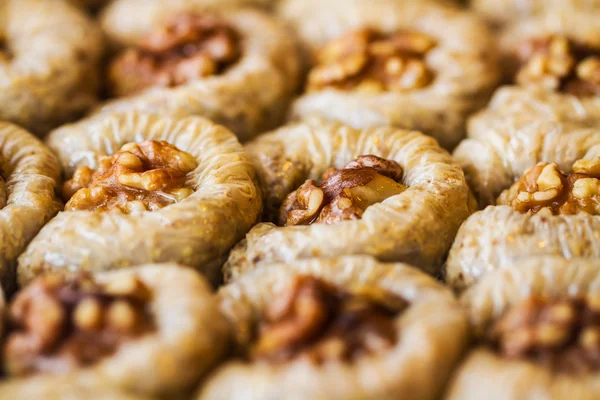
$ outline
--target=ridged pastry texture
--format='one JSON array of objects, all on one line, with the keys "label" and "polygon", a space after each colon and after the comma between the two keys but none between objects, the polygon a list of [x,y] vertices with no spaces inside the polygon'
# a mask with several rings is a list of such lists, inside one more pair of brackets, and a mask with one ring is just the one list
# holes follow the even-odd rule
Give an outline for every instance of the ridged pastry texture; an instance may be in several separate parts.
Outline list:
[{"label": "ridged pastry texture", "polygon": [[232,251],[224,269],[226,279],[236,276],[260,263],[284,262],[313,257],[349,255],[371,255],[383,261],[400,261],[413,264],[432,274],[437,273],[460,225],[474,208],[462,171],[450,155],[431,138],[418,132],[386,128],[356,130],[342,124],[315,119],[302,123],[290,125],[264,135],[247,145],[246,149],[253,159],[259,175],[265,196],[265,208],[268,214],[277,209],[286,196],[307,179],[317,179],[329,167],[339,168],[360,155],[374,155],[398,162],[404,170],[403,183],[408,186],[408,190],[369,207],[360,220],[344,221],[329,225],[319,224],[279,227],[269,223],[258,223]]},{"label": "ridged pastry texture", "polygon": [[471,0],[471,4],[473,8],[487,19],[496,23],[508,23],[512,22],[516,19],[538,14],[549,12],[555,13],[557,15],[564,15],[568,13],[570,9],[580,9],[586,11],[600,10],[600,0]]},{"label": "ridged pastry texture", "polygon": [[[530,296],[537,296],[558,298],[571,296],[596,295],[600,294],[599,266],[595,261],[578,259],[567,261],[550,257],[534,257],[517,260],[512,267],[496,271],[488,275],[479,283],[464,293],[460,300],[467,309],[475,334],[479,337],[511,304],[517,304]],[[455,373],[445,398],[450,400],[459,399],[463,400],[480,399],[482,393],[486,393],[486,397],[493,400],[510,399],[526,399],[533,398],[559,400],[576,399],[588,400],[597,399],[600,395],[597,372],[583,375],[574,375],[555,373],[543,366],[526,360],[509,360],[484,347],[475,347]]]},{"label": "ridged pastry texture", "polygon": [[[101,113],[129,110],[157,112],[177,116],[200,115],[229,128],[244,142],[259,133],[277,126],[283,118],[299,83],[300,65],[296,42],[290,31],[281,23],[265,12],[248,9],[229,9],[219,13],[242,37],[242,57],[222,74],[189,82],[172,88],[149,88],[139,93],[109,102],[97,111]],[[165,2],[157,1],[118,0],[104,10],[101,20],[102,27],[113,46],[120,47],[134,45],[155,27],[166,22],[173,16],[186,12],[201,12],[207,8],[201,1],[181,0]],[[136,15],[135,19],[131,20],[130,15]]]},{"label": "ridged pastry texture", "polygon": [[[229,325],[219,310],[217,301],[205,279],[191,269],[175,264],[139,265],[128,270],[105,272],[92,275],[97,282],[104,283],[134,276],[153,293],[148,306],[155,328],[145,335],[121,344],[116,353],[108,356],[87,367],[72,371],[59,377],[42,374],[14,379],[0,387],[0,397],[7,398],[14,396],[32,396],[36,398],[51,399],[80,398],[86,394],[96,399],[95,387],[100,387],[98,398],[134,398],[134,394],[148,396],[170,395],[190,389],[225,353],[230,336]],[[129,397],[124,394],[119,397],[119,389],[133,394]]]},{"label": "ridged pastry texture", "polygon": [[10,123],[0,122],[0,174],[3,178],[0,183],[0,282],[4,291],[10,293],[14,289],[17,258],[25,249],[28,244],[44,225],[48,221],[58,212],[61,206],[55,195],[55,191],[59,185],[60,177],[60,168],[58,160],[47,147],[32,134]]},{"label": "ridged pastry texture", "polygon": [[274,294],[295,276],[304,275],[315,276],[344,290],[352,292],[359,289],[382,290],[404,298],[411,305],[394,321],[399,337],[395,346],[382,353],[358,358],[351,364],[332,362],[319,367],[301,358],[277,365],[253,363],[232,360],[222,365],[207,382],[199,395],[199,399],[246,399],[250,392],[253,399],[389,399],[396,398],[400,395],[416,400],[437,398],[454,366],[464,350],[468,340],[468,331],[465,316],[450,292],[435,280],[415,268],[402,264],[383,264],[369,257],[343,257],[299,261],[288,264],[269,265],[248,273],[220,290],[221,308],[234,327],[238,345],[244,347],[250,345],[251,335],[259,316],[273,299]]},{"label": "ridged pastry texture", "polygon": [[524,257],[536,255],[546,255],[564,259],[579,258],[594,260],[600,258],[600,216],[592,216],[588,214],[547,216],[535,214],[523,214],[507,206],[492,206],[474,214],[461,226],[450,252],[446,266],[446,280],[453,288],[462,289],[471,285],[493,270],[506,268]]},{"label": "ridged pastry texture", "polygon": [[580,98],[565,94],[510,86],[499,89],[487,109],[474,116],[469,122],[468,137],[455,149],[454,156],[462,166],[470,186],[478,199],[480,207],[491,206],[471,216],[462,226],[451,249],[446,266],[446,281],[456,288],[463,288],[470,285],[487,272],[511,264],[515,258],[531,255],[552,255],[565,258],[579,257],[594,258],[600,256],[600,217],[584,214],[580,215],[548,216],[523,214],[506,206],[493,206],[497,197],[528,169],[540,162],[556,163],[561,170],[567,173],[572,171],[573,163],[580,159],[591,159],[600,155],[600,99],[596,97]]},{"label": "ridged pastry texture", "polygon": [[22,285],[41,273],[75,274],[82,271],[97,271],[120,268],[151,262],[176,262],[196,268],[214,282],[220,280],[220,268],[228,251],[250,228],[256,221],[262,205],[261,196],[257,186],[255,172],[241,145],[230,131],[203,118],[191,117],[180,119],[133,112],[119,114],[99,115],[56,130],[48,137],[48,144],[56,153],[68,177],[79,164],[96,168],[97,156],[115,153],[124,143],[150,139],[167,141],[196,158],[199,166],[190,173],[194,193],[190,197],[156,211],[127,214],[116,212],[64,211],[54,218],[36,238],[19,260],[19,280]]},{"label": "ridged pastry texture", "polygon": [[474,116],[469,122],[467,139],[458,146],[453,154],[461,164],[471,187],[478,198],[481,207],[494,203],[497,196],[529,168],[542,161],[557,163],[561,170],[568,172],[576,160],[583,158],[590,158],[600,155],[600,137],[597,132],[600,127],[600,98],[591,96],[582,98],[559,93],[508,86],[498,90],[487,108]]},{"label": "ridged pastry texture", "polygon": [[39,135],[44,135],[53,128],[83,114],[97,101],[96,93],[99,87],[99,68],[98,64],[103,52],[101,31],[81,10],[64,0],[0,0],[0,51],[5,50],[6,57],[0,57],[0,120],[7,120],[18,124]]},{"label": "ridged pastry texture", "polygon": [[311,53],[329,41],[357,28],[370,27],[386,32],[410,29],[422,32],[433,37],[438,43],[426,56],[426,65],[433,71],[434,79],[430,85],[422,89],[403,92],[366,93],[328,89],[308,93],[300,97],[293,105],[292,118],[301,118],[314,114],[347,123],[357,128],[391,125],[402,128],[420,130],[436,138],[444,148],[454,148],[463,137],[466,119],[468,115],[484,105],[499,78],[499,69],[496,62],[498,55],[494,40],[487,26],[469,12],[430,1],[358,0],[331,0],[325,9],[319,0],[287,0],[282,2],[279,11],[280,15],[290,21]]}]

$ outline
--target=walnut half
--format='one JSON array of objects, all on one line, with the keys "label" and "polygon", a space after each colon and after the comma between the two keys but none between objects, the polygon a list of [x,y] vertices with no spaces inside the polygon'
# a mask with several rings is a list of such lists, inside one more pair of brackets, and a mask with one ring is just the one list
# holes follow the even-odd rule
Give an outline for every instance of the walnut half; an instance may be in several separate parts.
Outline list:
[{"label": "walnut half", "polygon": [[371,155],[363,155],[348,164],[342,169],[329,169],[322,176],[323,181],[319,186],[315,180],[308,180],[294,192],[290,193],[281,206],[279,218],[279,224],[283,226],[290,225],[307,225],[313,223],[322,223],[329,224],[345,220],[360,219],[367,208],[392,196],[402,193],[407,188],[400,182],[403,173],[400,165],[394,161],[387,160]]},{"label": "walnut half", "polygon": [[364,354],[371,354],[386,350],[397,341],[397,331],[393,319],[409,306],[405,300],[396,296],[381,292],[346,293],[318,279],[308,276],[299,276],[269,305],[259,325],[257,342],[251,350],[251,358],[269,362],[284,362],[299,356],[306,357],[312,362],[319,364],[329,361],[351,361]]},{"label": "walnut half", "polygon": [[517,83],[523,86],[535,86],[555,91],[561,91],[582,97],[587,96],[592,96],[600,94],[600,49],[594,48],[576,43],[563,36],[553,36],[544,38],[535,38],[528,41],[519,49],[519,56],[523,64],[516,77]]},{"label": "walnut half", "polygon": [[549,215],[572,215],[582,213],[594,215],[600,215],[600,158],[586,160],[580,160],[573,164],[573,172],[567,175],[562,173],[556,164],[540,163],[530,169],[510,188],[502,193],[498,199],[497,204],[511,206],[518,211],[538,213]]},{"label": "walnut half", "polygon": [[343,36],[330,42],[317,53],[317,65],[311,71],[308,78],[308,91],[315,91],[330,87],[345,90],[355,90],[369,92],[380,92],[387,91],[404,92],[426,87],[433,81],[433,75],[425,63],[425,57],[430,50],[436,46],[436,41],[424,33],[408,30],[404,30],[389,34],[383,34],[368,28],[350,32]]},{"label": "walnut half", "polygon": [[65,206],[66,211],[75,210],[106,211],[116,209],[126,213],[138,211],[155,210],[189,197],[194,191],[186,185],[187,174],[196,168],[198,164],[193,156],[164,141],[155,141],[151,140],[138,143],[125,144],[114,156],[100,157],[98,170],[94,171],[85,166],[77,168],[71,180],[67,181],[63,187],[63,197],[69,200]]},{"label": "walnut half", "polygon": [[600,370],[600,296],[590,295],[585,297],[558,299],[532,297],[512,307],[497,321],[491,327],[488,338],[492,346],[498,349],[505,357],[513,359],[530,359],[546,365],[553,369],[562,372],[579,374]]},{"label": "walnut half", "polygon": [[114,96],[124,96],[152,86],[172,87],[201,78],[221,73],[239,59],[241,53],[238,33],[223,20],[208,14],[182,14],[176,16],[165,25],[153,31],[135,48],[128,49],[113,61],[109,69],[109,88]]},{"label": "walnut half", "polygon": [[56,276],[41,277],[34,281],[18,293],[9,307],[8,332],[3,351],[3,360],[4,370],[10,375],[24,375],[37,372],[61,373],[94,363],[102,358],[113,354],[123,342],[138,337],[151,331],[153,323],[146,307],[152,296],[151,290],[135,277],[122,278],[105,284],[99,284],[88,276],[83,275],[76,280],[68,281]]}]

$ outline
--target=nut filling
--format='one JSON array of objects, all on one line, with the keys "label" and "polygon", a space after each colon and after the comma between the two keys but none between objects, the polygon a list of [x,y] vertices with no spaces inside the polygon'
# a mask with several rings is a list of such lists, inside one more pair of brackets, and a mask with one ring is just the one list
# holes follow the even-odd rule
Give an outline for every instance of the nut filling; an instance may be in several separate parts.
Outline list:
[{"label": "nut filling", "polygon": [[201,78],[220,74],[240,59],[240,38],[237,32],[224,21],[212,15],[183,14],[175,17],[167,24],[151,33],[135,48],[128,49],[114,60],[109,69],[109,85],[112,96],[124,96],[149,87],[174,87]]},{"label": "nut filling", "polygon": [[351,32],[325,45],[317,54],[317,64],[310,73],[308,79],[308,91],[316,91],[331,87],[342,90],[353,90],[376,93],[385,91],[404,92],[427,87],[433,80],[433,74],[428,68],[425,60],[427,53],[436,46],[436,41],[432,37],[416,31],[404,30],[391,34],[383,34],[367,28]]},{"label": "nut filling", "polygon": [[82,276],[77,280],[69,281],[53,276],[39,278],[16,295],[8,310],[8,332],[3,351],[3,364],[5,372],[10,375],[25,375],[38,372],[51,373],[63,373],[94,364],[103,358],[115,353],[122,344],[154,330],[148,307],[152,292],[135,277],[123,278],[104,284],[95,283],[89,276]]},{"label": "nut filling", "polygon": [[105,211],[116,209],[126,213],[156,210],[184,199],[193,194],[193,190],[186,186],[187,175],[199,165],[193,156],[164,141],[151,140],[138,143],[130,143],[123,146],[120,151],[111,156],[99,157],[99,167],[95,172],[87,166],[81,166],[77,168],[72,178],[63,185],[63,195],[65,200],[69,199],[64,209],[69,211],[76,210]]},{"label": "nut filling", "polygon": [[510,309],[491,327],[488,337],[490,345],[506,357],[512,359],[525,359],[538,362],[558,372],[579,374],[600,370],[600,296],[591,295],[584,298],[553,299],[533,297]]},{"label": "nut filling", "polygon": [[600,158],[586,160],[578,160],[573,166],[573,172],[567,175],[561,172],[556,164],[540,163],[526,172],[512,187],[504,191],[498,199],[497,203],[501,205],[510,205],[516,210],[523,213],[530,212],[551,215],[573,215],[581,213],[587,213],[593,215],[600,215]]},{"label": "nut filling", "polygon": [[330,361],[352,361],[362,356],[378,353],[391,347],[397,342],[397,328],[394,319],[409,305],[406,301],[394,295],[373,291],[351,294],[343,292],[318,279],[306,276],[294,278],[289,287],[277,296],[267,309],[258,330],[258,338],[251,352],[251,359],[276,363],[288,361],[298,357],[306,357],[312,362],[320,364]]},{"label": "nut filling", "polygon": [[402,180],[402,167],[394,161],[387,160],[371,155],[363,155],[348,164],[341,170],[330,168],[322,176],[322,182],[319,186],[315,180],[308,180],[295,191],[289,194],[280,208],[279,222],[280,226],[297,225],[308,225],[314,223],[332,224],[339,221],[360,219],[367,208],[392,196],[402,193],[407,187],[397,181]]},{"label": "nut filling", "polygon": [[518,51],[518,56],[522,64],[521,68],[517,74],[516,79],[517,83],[523,86],[536,86],[555,91],[560,91],[582,97],[600,95],[600,49],[576,43],[562,36],[532,39],[524,44]]}]

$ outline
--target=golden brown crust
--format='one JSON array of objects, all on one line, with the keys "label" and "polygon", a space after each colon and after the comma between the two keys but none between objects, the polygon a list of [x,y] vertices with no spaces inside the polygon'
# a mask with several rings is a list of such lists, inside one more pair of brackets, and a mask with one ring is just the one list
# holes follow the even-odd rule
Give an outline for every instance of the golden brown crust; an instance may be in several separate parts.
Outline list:
[{"label": "golden brown crust", "polygon": [[389,34],[403,28],[422,32],[433,38],[438,45],[428,52],[424,62],[435,78],[431,84],[422,89],[401,93],[386,92],[373,94],[329,89],[305,94],[295,102],[292,112],[293,117],[300,118],[315,114],[330,119],[339,120],[357,128],[391,125],[402,128],[419,130],[435,137],[443,147],[452,148],[463,138],[466,117],[485,103],[499,77],[499,72],[495,61],[498,56],[494,41],[487,27],[472,14],[431,1],[357,0],[335,0],[328,2],[328,7],[323,8],[318,0],[289,0],[282,2],[279,10],[281,15],[293,23],[310,54],[329,41],[357,28],[371,27]]},{"label": "golden brown crust", "polygon": [[58,215],[40,234],[20,259],[19,280],[24,283],[41,273],[50,272],[70,274],[80,271],[97,271],[120,268],[147,262],[164,262],[176,260],[201,271],[212,281],[220,280],[220,267],[227,252],[248,230],[256,222],[262,203],[255,181],[255,172],[242,147],[231,132],[202,118],[190,117],[181,119],[131,112],[120,114],[98,115],[55,131],[48,138],[49,145],[58,155],[67,176],[71,175],[77,166],[84,165],[95,167],[98,156],[114,153],[124,144],[145,139],[165,140],[196,158],[199,166],[189,174],[190,187],[195,191],[192,195],[179,202],[156,211],[125,214],[116,212],[66,211]]},{"label": "golden brown crust", "polygon": [[[299,82],[299,62],[295,40],[283,24],[265,12],[247,9],[236,9],[217,12],[226,22],[242,36],[241,59],[222,74],[194,81],[172,88],[153,88],[132,96],[110,101],[97,111],[101,113],[127,110],[158,111],[178,116],[200,115],[230,128],[242,140],[248,140],[260,132],[273,128],[281,122]],[[161,1],[118,0],[107,7],[102,16],[102,25],[113,47],[120,48],[137,44],[155,26],[166,22],[175,15],[185,12],[205,12],[206,7],[199,2],[191,0],[170,1],[168,7]],[[137,15],[136,19],[132,21],[129,15]]]},{"label": "golden brown crust", "polygon": [[101,33],[94,23],[79,10],[64,0],[3,0],[0,4],[0,18],[4,21],[0,25],[0,38],[9,51],[8,61],[0,61],[0,119],[12,121],[39,135],[45,135],[49,130],[82,114],[96,102],[96,93],[99,83],[98,63],[103,51]]},{"label": "golden brown crust", "polygon": [[454,363],[458,360],[467,342],[467,329],[462,311],[455,302],[450,292],[432,278],[414,268],[401,264],[383,264],[369,257],[344,257],[329,259],[317,259],[266,266],[249,273],[220,291],[222,310],[235,326],[238,346],[246,347],[251,343],[252,329],[274,295],[296,275],[311,275],[351,292],[363,289],[382,290],[406,299],[411,306],[393,321],[401,337],[395,346],[382,354],[357,359],[353,364],[333,362],[319,368],[302,358],[282,364],[230,362],[222,366],[201,391],[200,398],[205,399],[243,398],[250,389],[256,399],[278,398],[351,399],[379,399],[396,398],[399,393],[407,394],[412,399],[432,399],[438,396]]},{"label": "golden brown crust", "polygon": [[370,154],[398,162],[404,171],[403,182],[409,189],[368,208],[361,219],[328,225],[320,224],[280,227],[267,223],[257,224],[231,253],[225,268],[226,277],[236,276],[260,263],[280,262],[326,255],[330,256],[368,254],[383,260],[408,262],[435,274],[459,226],[471,211],[470,194],[462,172],[445,150],[441,149],[433,139],[420,133],[388,128],[357,130],[341,124],[315,119],[306,122],[287,126],[261,137],[247,145],[247,150],[254,159],[262,184],[266,200],[265,207],[268,214],[277,210],[285,197],[306,179],[317,179],[327,168],[343,166],[360,155]]}]

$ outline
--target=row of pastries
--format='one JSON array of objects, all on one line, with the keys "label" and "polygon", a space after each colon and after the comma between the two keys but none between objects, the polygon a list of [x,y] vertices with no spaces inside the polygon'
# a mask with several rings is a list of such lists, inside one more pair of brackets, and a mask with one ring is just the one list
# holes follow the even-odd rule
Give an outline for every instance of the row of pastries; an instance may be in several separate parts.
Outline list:
[{"label": "row of pastries", "polygon": [[0,213],[1,359],[0,398],[185,399],[597,399],[600,395],[600,7],[598,1],[479,0],[343,0],[109,0],[0,0]]}]

